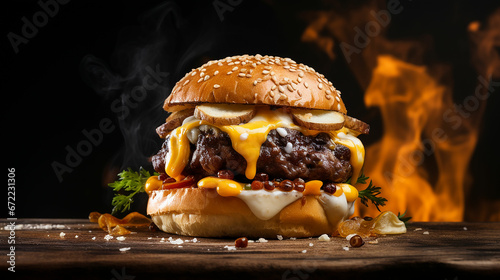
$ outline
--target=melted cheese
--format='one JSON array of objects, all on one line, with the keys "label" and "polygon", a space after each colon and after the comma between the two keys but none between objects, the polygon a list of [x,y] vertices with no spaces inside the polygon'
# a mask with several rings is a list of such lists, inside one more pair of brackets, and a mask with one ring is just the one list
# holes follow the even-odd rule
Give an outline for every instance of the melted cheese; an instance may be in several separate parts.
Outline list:
[{"label": "melted cheese", "polygon": [[363,145],[361,141],[356,137],[350,133],[349,129],[344,128],[336,132],[330,132],[330,136],[334,143],[343,145],[349,148],[351,152],[351,158],[350,162],[353,169],[353,173],[350,182],[355,185],[360,174],[364,163],[365,154],[365,150]]},{"label": "melted cheese", "polygon": [[[219,126],[191,117],[187,118],[183,123],[183,125],[173,130],[170,135],[169,147],[169,151],[166,156],[165,161],[166,165],[165,170],[169,176],[179,180],[182,171],[189,161],[190,147],[189,137],[193,139],[193,135],[198,135],[192,130],[202,125],[209,125],[217,128],[227,133],[231,140],[233,149],[243,156],[247,163],[245,175],[248,179],[253,179],[256,173],[256,167],[260,152],[261,145],[266,141],[268,133],[273,129],[284,128],[288,128],[298,130],[305,135],[316,135],[322,131],[307,130],[294,124],[289,114],[281,110],[271,110],[264,108],[259,108],[255,117],[247,123],[238,125]],[[365,153],[364,148],[360,140],[353,135],[349,129],[344,128],[340,130],[328,132],[331,138],[334,143],[344,145],[350,149],[351,153],[351,164],[353,168],[353,173],[351,181],[355,184],[363,166]]]},{"label": "melted cheese", "polygon": [[288,192],[278,191],[280,190],[269,191],[262,189],[260,190],[250,190],[241,192],[237,197],[244,201],[256,217],[262,220],[269,220],[281,211],[285,207],[303,196],[302,192],[294,191]]},{"label": "melted cheese", "polygon": [[223,179],[215,177],[207,177],[200,180],[197,184],[199,188],[216,188],[218,194],[225,197],[232,196],[236,196],[240,194],[243,189],[244,184],[228,179]]},{"label": "melted cheese", "polygon": [[299,192],[294,190],[289,192],[284,192],[276,189],[272,191],[264,190],[244,190],[244,184],[228,179],[222,179],[215,177],[205,177],[198,182],[198,188],[216,188],[218,194],[225,197],[230,196],[234,196],[239,198],[244,201],[255,216],[262,220],[266,220],[270,219],[280,212],[288,205],[306,195],[311,195],[316,196],[321,203],[331,224],[335,224],[352,215],[353,210],[352,206],[357,197],[358,192],[356,188],[349,184],[339,184],[336,192],[332,195],[320,190],[323,183],[317,180],[313,180],[305,183],[305,188],[304,192]]}]

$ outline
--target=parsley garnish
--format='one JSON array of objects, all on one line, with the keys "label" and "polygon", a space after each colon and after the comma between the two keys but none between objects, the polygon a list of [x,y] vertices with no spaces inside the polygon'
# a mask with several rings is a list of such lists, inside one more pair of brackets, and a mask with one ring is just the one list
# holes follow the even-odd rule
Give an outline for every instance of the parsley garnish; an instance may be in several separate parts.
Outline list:
[{"label": "parsley garnish", "polygon": [[[364,205],[368,207],[368,200],[372,201],[371,202],[377,209],[380,212],[379,206],[384,206],[387,201],[387,199],[379,196],[381,192],[380,193],[381,188],[373,185],[372,180],[370,180],[368,187],[364,190],[362,190],[358,192],[358,197],[360,198],[360,202]],[[361,174],[357,179],[357,183],[364,184],[366,184],[366,182],[369,178],[370,177],[363,175],[365,174]]]},{"label": "parsley garnish", "polygon": [[[131,169],[125,170],[118,174],[119,180],[107,185],[117,192],[113,198],[112,203],[113,208],[112,215],[114,215],[118,212],[122,213],[129,210],[133,202],[133,198],[136,194],[141,192],[145,192],[144,186],[148,178],[151,176],[149,172],[141,167],[139,172],[135,172]],[[159,175],[155,171],[154,175]]]}]

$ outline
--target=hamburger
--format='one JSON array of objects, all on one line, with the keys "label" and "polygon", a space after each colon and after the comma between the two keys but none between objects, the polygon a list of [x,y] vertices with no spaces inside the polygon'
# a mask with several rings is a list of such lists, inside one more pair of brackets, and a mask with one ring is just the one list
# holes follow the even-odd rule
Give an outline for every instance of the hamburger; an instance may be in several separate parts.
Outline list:
[{"label": "hamburger", "polygon": [[369,125],[348,115],[339,90],[321,74],[312,68],[289,59],[272,56],[244,55],[210,61],[186,74],[173,88],[163,107],[171,115],[155,130],[164,141],[160,150],[151,159],[154,169],[161,175],[150,177],[144,187],[149,196],[147,212],[161,231],[182,235],[208,237],[275,237],[279,235],[290,237],[306,237],[333,233],[341,222],[353,214],[358,191],[353,185],[361,173],[364,161],[364,148],[357,135],[369,133]]}]

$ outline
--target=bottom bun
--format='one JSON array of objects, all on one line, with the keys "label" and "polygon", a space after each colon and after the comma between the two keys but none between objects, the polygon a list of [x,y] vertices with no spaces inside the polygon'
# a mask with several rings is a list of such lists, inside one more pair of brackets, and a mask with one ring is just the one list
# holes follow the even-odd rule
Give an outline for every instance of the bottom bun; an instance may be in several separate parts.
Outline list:
[{"label": "bottom bun", "polygon": [[147,212],[151,216],[154,223],[164,232],[188,236],[209,237],[239,237],[243,236],[251,238],[276,238],[278,234],[287,237],[304,237],[317,236],[323,234],[331,234],[336,230],[339,223],[343,220],[345,215],[339,215],[338,221],[329,221],[323,207],[316,196],[306,196],[291,203],[269,220],[261,220],[255,216],[245,202],[236,197],[222,197],[213,189],[191,188],[193,187],[167,190],[157,190],[150,193]]}]

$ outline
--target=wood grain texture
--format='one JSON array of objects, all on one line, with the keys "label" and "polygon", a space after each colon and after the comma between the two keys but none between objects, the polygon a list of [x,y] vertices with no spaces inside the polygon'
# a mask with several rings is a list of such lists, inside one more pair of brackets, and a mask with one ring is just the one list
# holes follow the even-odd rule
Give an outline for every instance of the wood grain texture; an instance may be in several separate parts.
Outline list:
[{"label": "wood grain texture", "polygon": [[[367,243],[359,248],[342,249],[349,246],[347,239],[337,237],[328,242],[321,242],[316,238],[273,240],[250,243],[247,248],[229,250],[224,246],[234,246],[234,239],[218,239],[196,238],[200,242],[193,243],[191,238],[144,230],[125,236],[124,242],[114,238],[108,241],[104,239],[106,232],[85,220],[24,219],[16,221],[15,245],[8,245],[9,232],[5,219],[0,225],[1,248],[5,260],[11,246],[15,246],[16,266],[15,275],[7,270],[9,264],[4,261],[0,264],[2,279],[44,279],[189,279],[193,278],[214,279],[400,279],[495,279],[500,275],[500,223],[413,223],[409,225],[407,234],[392,236],[381,236],[377,238],[378,244]],[[170,244],[169,237],[186,241],[181,244]],[[130,248],[123,253],[119,248]],[[59,236],[61,232],[65,233],[64,237]]]}]

